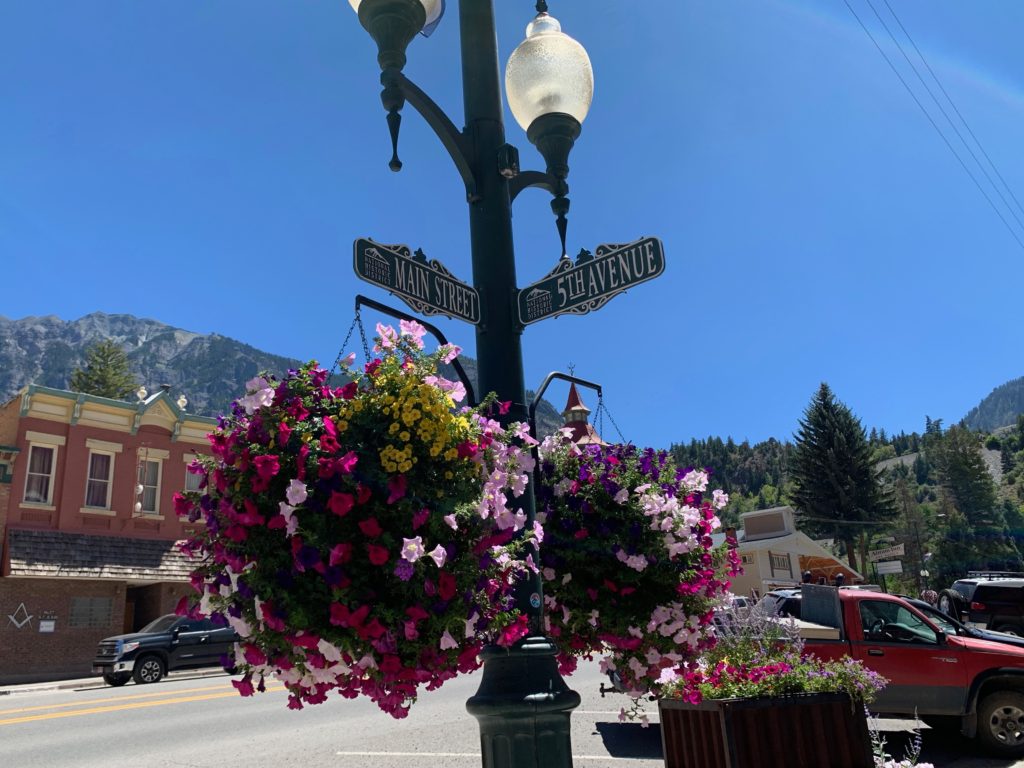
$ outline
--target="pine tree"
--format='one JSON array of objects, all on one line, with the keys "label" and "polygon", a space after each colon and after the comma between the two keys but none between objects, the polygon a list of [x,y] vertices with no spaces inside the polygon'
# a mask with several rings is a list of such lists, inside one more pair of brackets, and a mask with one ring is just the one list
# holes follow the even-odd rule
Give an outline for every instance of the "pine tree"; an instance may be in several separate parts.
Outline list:
[{"label": "pine tree", "polygon": [[128,399],[139,385],[129,370],[127,355],[116,342],[107,339],[99,342],[88,350],[84,368],[77,368],[72,372],[68,387],[73,391],[116,399]]},{"label": "pine tree", "polygon": [[998,497],[996,485],[982,457],[980,438],[964,427],[954,426],[929,446],[929,458],[935,462],[943,489],[950,497],[973,534],[969,546],[972,568],[1019,569],[1021,556],[1010,534]]},{"label": "pine tree", "polygon": [[789,466],[793,483],[792,499],[808,528],[824,536],[831,536],[844,542],[851,568],[857,570],[855,539],[861,528],[859,524],[881,522],[892,519],[896,513],[895,507],[881,480],[881,474],[872,461],[872,452],[862,425],[847,406],[838,401],[826,383],[823,383],[805,411],[795,438],[796,444]]}]

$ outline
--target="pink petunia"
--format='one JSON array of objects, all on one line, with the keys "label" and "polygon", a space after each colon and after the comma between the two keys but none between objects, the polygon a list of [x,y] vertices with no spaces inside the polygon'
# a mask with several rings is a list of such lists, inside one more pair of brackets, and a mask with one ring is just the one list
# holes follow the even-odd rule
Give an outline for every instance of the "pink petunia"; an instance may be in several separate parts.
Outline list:
[{"label": "pink petunia", "polygon": [[422,339],[426,332],[426,328],[421,324],[414,320],[400,320],[400,333],[410,337],[414,346],[418,349],[422,349],[424,345]]},{"label": "pink petunia", "polygon": [[447,550],[441,545],[439,544],[427,555],[434,560],[438,568],[444,567],[447,557]]},{"label": "pink petunia", "polygon": [[419,535],[411,539],[409,538],[403,538],[403,543],[401,553],[403,559],[411,563],[415,563],[418,559],[424,555],[425,551],[422,543],[422,539]]},{"label": "pink petunia", "polygon": [[458,648],[458,643],[447,630],[445,630],[440,641],[439,646],[441,650],[446,650]]}]

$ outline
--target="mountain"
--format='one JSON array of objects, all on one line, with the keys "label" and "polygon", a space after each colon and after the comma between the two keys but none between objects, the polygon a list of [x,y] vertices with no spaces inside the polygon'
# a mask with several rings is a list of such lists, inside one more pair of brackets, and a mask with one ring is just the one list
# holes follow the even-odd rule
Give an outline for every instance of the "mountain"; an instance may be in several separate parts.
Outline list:
[{"label": "mountain", "polygon": [[[184,394],[188,400],[188,411],[201,415],[215,416],[228,410],[232,401],[244,393],[244,383],[263,370],[279,375],[302,362],[296,359],[268,353],[219,334],[201,334],[176,328],[154,320],[119,314],[92,313],[77,320],[65,321],[55,316],[33,317],[13,320],[0,316],[0,403],[6,402],[23,386],[31,383],[66,390],[72,370],[84,364],[88,347],[103,339],[112,339],[122,346],[128,357],[130,368],[137,381],[152,392],[162,384],[170,385],[172,392]],[[548,435],[561,425],[563,419],[550,403],[542,400],[537,409],[539,433]],[[462,356],[461,360],[471,380],[475,381],[475,360]]]},{"label": "mountain", "polygon": [[964,423],[970,430],[992,432],[1001,427],[1015,424],[1019,415],[1024,413],[1024,376],[1005,383],[997,387],[964,417]]}]

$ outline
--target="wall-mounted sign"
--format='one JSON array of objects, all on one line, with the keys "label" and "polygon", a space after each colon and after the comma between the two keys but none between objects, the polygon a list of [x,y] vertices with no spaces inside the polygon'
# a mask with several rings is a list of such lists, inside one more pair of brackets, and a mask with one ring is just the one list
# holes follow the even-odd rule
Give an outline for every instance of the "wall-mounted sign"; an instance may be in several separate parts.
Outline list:
[{"label": "wall-mounted sign", "polygon": [[13,614],[9,614],[8,617],[12,624],[19,630],[30,623],[33,617],[33,616],[28,613],[24,603],[21,603],[18,608]]},{"label": "wall-mounted sign", "polygon": [[361,279],[385,289],[400,298],[415,311],[428,315],[441,314],[476,324],[480,321],[480,302],[478,292],[471,286],[458,280],[437,260],[428,260],[419,248],[414,254],[407,245],[386,245],[361,237],[354,242],[354,270]]},{"label": "wall-mounted sign", "polygon": [[53,633],[55,630],[55,620],[51,619],[40,619],[38,626],[38,631],[41,633]]},{"label": "wall-mounted sign", "polygon": [[523,325],[565,313],[585,314],[600,308],[612,298],[633,286],[659,276],[665,269],[663,246],[658,238],[645,238],[628,244],[603,244],[596,247],[594,255],[584,249],[575,261],[565,258],[544,278],[518,291],[518,309],[520,320]]}]

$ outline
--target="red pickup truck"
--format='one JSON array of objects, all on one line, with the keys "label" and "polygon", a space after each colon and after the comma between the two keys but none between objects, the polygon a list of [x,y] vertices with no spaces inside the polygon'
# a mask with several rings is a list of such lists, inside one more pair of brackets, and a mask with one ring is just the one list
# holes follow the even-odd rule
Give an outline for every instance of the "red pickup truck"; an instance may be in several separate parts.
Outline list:
[{"label": "red pickup truck", "polygon": [[946,635],[914,607],[899,597],[865,590],[808,585],[803,588],[801,620],[837,629],[836,639],[806,638],[804,651],[826,659],[850,656],[890,680],[871,708],[880,715],[919,716],[928,724],[956,723],[967,738],[976,738],[986,747],[1001,756],[1016,757],[1024,755],[1024,649],[974,638]]}]

